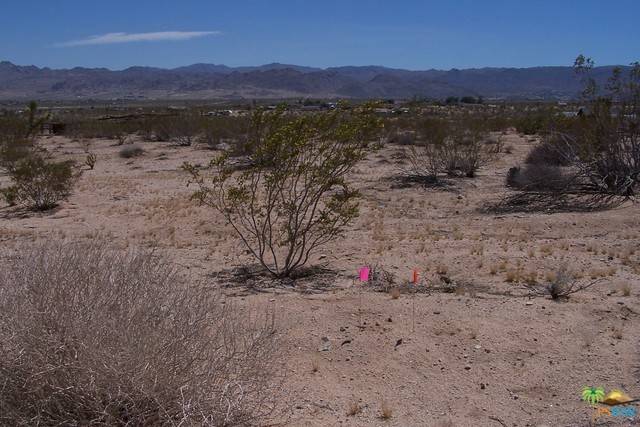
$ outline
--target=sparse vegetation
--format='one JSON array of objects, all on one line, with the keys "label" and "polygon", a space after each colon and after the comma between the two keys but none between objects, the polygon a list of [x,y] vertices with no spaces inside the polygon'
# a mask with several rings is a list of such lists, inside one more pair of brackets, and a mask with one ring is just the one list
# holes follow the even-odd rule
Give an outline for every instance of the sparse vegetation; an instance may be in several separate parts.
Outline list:
[{"label": "sparse vegetation", "polygon": [[569,270],[566,265],[562,265],[551,275],[547,275],[547,283],[543,285],[536,283],[526,283],[527,286],[533,294],[547,296],[554,300],[566,299],[573,294],[587,289],[595,285],[601,281],[597,280],[585,283],[580,283]]},{"label": "sparse vegetation", "polygon": [[405,150],[406,165],[401,168],[402,174],[411,179],[418,179],[433,183],[437,183],[441,174],[445,174],[450,177],[464,176],[472,179],[479,168],[487,162],[491,155],[492,151],[487,145],[488,133],[478,121],[467,118],[454,123],[440,119],[425,119],[420,125],[418,132],[420,140]]},{"label": "sparse vegetation", "polygon": [[[630,203],[609,212],[566,214],[547,204],[539,215],[487,215],[477,208],[498,194],[510,165],[509,193],[564,201],[583,196],[576,164],[565,159],[562,132],[577,136],[593,117],[589,101],[574,103],[488,101],[482,104],[420,100],[387,102],[370,112],[364,104],[330,107],[317,100],[292,100],[281,109],[262,100],[175,101],[173,106],[149,100],[90,107],[82,101],[68,110],[64,103],[47,103],[53,123],[66,123],[65,136],[40,123],[45,114],[16,106],[0,111],[0,186],[5,187],[0,212],[0,284],[0,425],[15,425],[1,416],[33,417],[21,423],[47,425],[64,411],[60,425],[102,424],[117,425],[222,425],[228,413],[228,425],[270,425],[290,422],[361,423],[420,424],[427,410],[407,410],[402,402],[428,392],[432,378],[451,377],[455,388],[469,383],[507,409],[495,425],[517,423],[520,411],[504,403],[516,398],[525,406],[537,388],[510,387],[504,394],[504,378],[526,366],[535,376],[553,363],[554,369],[588,371],[597,354],[623,353],[636,336],[635,284],[640,274],[637,221],[638,206]],[[75,187],[72,202],[47,216],[5,206],[18,201],[9,170],[36,155],[48,163],[74,161],[86,171]],[[456,163],[458,134],[469,128],[478,129],[484,165],[472,180]],[[398,169],[407,167],[406,152],[427,153],[433,148],[436,186],[423,186],[432,172],[398,181]],[[481,423],[487,416],[481,407],[449,401],[452,423]],[[206,188],[210,207],[223,195],[228,203],[213,210],[189,200],[194,188],[184,186],[189,177]],[[186,276],[167,284],[149,270],[173,270],[159,256],[165,254]],[[34,269],[29,241],[48,240],[46,260]],[[97,261],[90,244],[68,244],[67,238],[114,242]],[[617,357],[614,365],[600,364],[601,376],[632,369],[630,357]],[[368,394],[360,397],[334,391],[363,387],[364,372],[379,378],[364,384]],[[381,407],[385,384],[401,383],[387,409]],[[291,408],[292,416],[269,417],[276,400]],[[322,241],[296,264],[308,225],[307,250],[316,237]],[[145,267],[129,267],[124,255],[153,258]],[[419,361],[421,375],[407,381],[405,363]],[[144,147],[144,157],[120,159],[119,151]],[[520,120],[537,133],[526,138],[512,129]],[[69,252],[76,253],[63,269],[74,272],[50,274]],[[38,271],[38,293],[20,292],[33,277]],[[276,326],[288,336],[278,342],[272,312],[285,312]],[[17,290],[2,285],[28,269]],[[544,382],[545,390],[564,389],[554,375]],[[481,377],[489,362],[500,375],[492,380]],[[358,281],[358,268],[370,266],[368,281]],[[555,404],[548,415],[569,424]],[[433,424],[448,419],[429,410]],[[371,139],[357,133],[369,123]],[[208,164],[203,158],[222,154],[218,162]],[[190,161],[189,175],[175,166]],[[620,104],[612,99],[610,112],[615,115]],[[436,146],[441,124],[445,142]],[[412,270],[419,271],[419,280],[409,282]],[[281,367],[286,370],[286,384],[280,384]],[[122,146],[117,144],[119,134],[127,135]],[[16,306],[3,300],[9,293]],[[202,422],[204,412],[215,415]]]},{"label": "sparse vegetation", "polygon": [[572,204],[589,209],[607,207],[635,197],[640,180],[640,132],[638,122],[640,111],[640,64],[634,63],[626,74],[620,68],[614,70],[607,86],[608,91],[606,95],[601,94],[595,80],[589,75],[594,62],[581,55],[575,61],[576,72],[584,78],[583,107],[579,115],[573,118],[560,117],[546,123],[544,131],[537,129],[535,133],[542,134],[543,142],[532,149],[527,157],[525,167],[515,167],[510,170],[507,179],[507,184],[526,193],[508,197],[501,205],[499,209],[549,209]]}]

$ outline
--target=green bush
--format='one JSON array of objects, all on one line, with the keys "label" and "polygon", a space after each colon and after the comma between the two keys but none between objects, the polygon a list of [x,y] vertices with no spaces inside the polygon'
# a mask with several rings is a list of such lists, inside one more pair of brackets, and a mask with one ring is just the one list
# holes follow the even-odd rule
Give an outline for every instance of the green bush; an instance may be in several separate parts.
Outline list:
[{"label": "green bush", "polygon": [[73,162],[67,161],[58,162],[48,161],[38,154],[30,154],[15,162],[8,170],[12,185],[2,190],[5,200],[10,204],[21,204],[35,210],[46,210],[55,207],[59,201],[66,199],[70,194],[78,176]]},{"label": "green bush", "polygon": [[348,184],[347,175],[370,150],[381,123],[369,106],[347,110],[341,107],[331,112],[297,117],[287,116],[282,109],[272,113],[259,111],[254,115],[249,140],[252,166],[238,173],[228,154],[211,162],[214,174],[210,181],[201,176],[196,166],[184,165],[200,189],[194,196],[197,200],[218,210],[233,228],[249,251],[268,272],[277,277],[287,277],[307,263],[312,252],[321,246],[339,237],[347,225],[358,215],[357,192]]}]

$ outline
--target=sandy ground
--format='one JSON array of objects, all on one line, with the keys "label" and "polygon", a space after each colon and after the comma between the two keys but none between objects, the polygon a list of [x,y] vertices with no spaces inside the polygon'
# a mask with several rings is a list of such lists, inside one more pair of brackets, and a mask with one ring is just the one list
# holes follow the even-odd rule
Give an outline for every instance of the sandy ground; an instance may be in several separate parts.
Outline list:
[{"label": "sandy ground", "polygon": [[[225,287],[224,291],[242,303],[275,309],[284,340],[282,351],[287,360],[286,391],[293,407],[288,426],[378,425],[408,426],[590,426],[593,409],[579,399],[582,386],[590,385],[621,389],[640,399],[640,206],[626,205],[609,211],[588,213],[490,215],[479,213],[478,208],[506,191],[503,184],[506,171],[522,159],[533,142],[510,133],[504,142],[513,149],[482,169],[476,179],[458,180],[448,191],[401,185],[394,179],[399,147],[390,146],[370,156],[353,175],[363,194],[361,214],[344,238],[322,249],[312,263],[330,268],[326,274],[301,282],[299,289],[279,288],[256,293],[240,287]],[[134,159],[121,159],[113,141],[97,140],[90,144],[98,159],[95,170],[85,172],[71,198],[52,212],[32,215],[0,205],[0,240],[6,248],[28,240],[57,238],[78,239],[106,238],[118,246],[150,246],[159,248],[189,276],[219,288],[231,269],[254,262],[216,212],[190,202],[186,175],[179,168],[184,161],[204,164],[215,153],[195,147],[181,148],[162,143],[141,143],[146,153]],[[584,282],[600,278],[602,282],[562,303],[530,296],[522,281],[542,281],[564,263]],[[413,268],[419,269],[424,293],[404,293],[398,298],[353,282],[359,266],[376,265],[395,275],[397,284],[407,284]],[[81,144],[61,137],[46,138],[41,143],[59,158],[84,158]],[[635,420],[603,416],[595,425],[640,425],[640,407]],[[454,284],[444,293],[441,276]],[[390,418],[382,419],[383,406]]]}]

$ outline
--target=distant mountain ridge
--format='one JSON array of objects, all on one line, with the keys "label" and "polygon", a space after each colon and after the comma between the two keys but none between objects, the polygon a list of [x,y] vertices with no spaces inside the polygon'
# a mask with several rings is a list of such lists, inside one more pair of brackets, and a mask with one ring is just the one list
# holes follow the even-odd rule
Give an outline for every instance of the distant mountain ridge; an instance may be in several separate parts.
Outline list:
[{"label": "distant mountain ridge", "polygon": [[[3,60],[0,64],[0,99],[42,99],[50,100],[79,99],[111,99],[115,98],[150,99],[290,98],[296,97],[331,98],[444,98],[450,96],[482,96],[486,98],[519,99],[566,99],[575,97],[582,85],[571,67],[493,68],[412,71],[378,66],[347,66],[322,69],[288,64],[273,63],[260,66],[236,67],[203,63],[170,69],[136,66],[116,71],[103,68],[89,68],[55,69],[16,65]],[[609,77],[614,66],[604,66],[593,69],[593,76],[601,83]]]}]

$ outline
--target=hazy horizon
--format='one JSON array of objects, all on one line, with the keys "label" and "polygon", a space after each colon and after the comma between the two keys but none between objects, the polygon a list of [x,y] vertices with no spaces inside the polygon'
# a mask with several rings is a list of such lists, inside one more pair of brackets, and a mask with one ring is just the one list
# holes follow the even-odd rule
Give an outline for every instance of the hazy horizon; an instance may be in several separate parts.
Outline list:
[{"label": "hazy horizon", "polygon": [[[492,66],[490,65],[479,67],[458,68],[454,67],[449,69],[441,68],[417,69],[412,69],[397,67],[381,64],[366,64],[362,65],[344,64],[326,67],[315,67],[310,65],[304,64],[285,63],[273,61],[259,64],[251,64],[231,65],[222,63],[206,62],[201,62],[185,64],[169,67],[161,67],[142,64],[131,65],[123,68],[99,67],[91,67],[80,64],[67,67],[51,67],[44,65],[36,64],[20,64],[4,58],[0,58],[0,62],[8,62],[14,65],[22,67],[34,66],[41,69],[48,68],[54,70],[68,70],[76,68],[95,69],[106,69],[110,71],[123,71],[127,69],[136,67],[172,70],[197,65],[225,66],[231,69],[244,68],[257,68],[272,65],[277,65],[297,67],[312,68],[323,70],[334,68],[355,67],[363,68],[368,67],[380,67],[390,69],[409,71],[429,71],[433,70],[440,71],[462,70],[485,69],[520,69],[570,67],[573,65],[572,59],[565,64],[556,64],[550,65],[546,64],[534,65],[524,67],[508,66]],[[630,64],[624,64],[620,63],[616,64],[597,64],[596,68],[604,67],[629,66]]]}]

